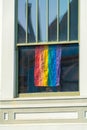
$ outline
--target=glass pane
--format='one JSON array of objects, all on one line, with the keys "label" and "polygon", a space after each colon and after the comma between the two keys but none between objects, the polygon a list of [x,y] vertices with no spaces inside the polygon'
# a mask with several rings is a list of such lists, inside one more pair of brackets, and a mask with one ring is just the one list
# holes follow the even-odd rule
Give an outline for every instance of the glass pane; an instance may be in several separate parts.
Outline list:
[{"label": "glass pane", "polygon": [[28,0],[28,42],[35,42],[36,40],[36,0]]},{"label": "glass pane", "polygon": [[18,0],[18,33],[17,42],[20,43],[25,43],[26,39],[26,1],[24,0]]},{"label": "glass pane", "polygon": [[53,46],[45,46],[27,47],[21,47],[19,50],[19,93],[25,93],[42,92],[46,92],[51,91],[55,92],[59,91],[60,87],[60,73],[61,55],[61,48],[57,45]]},{"label": "glass pane", "polygon": [[48,40],[51,41],[56,41],[57,39],[57,0],[49,0],[49,21],[48,34]]},{"label": "glass pane", "polygon": [[45,40],[46,42],[46,0],[39,0],[39,4],[38,11],[39,9],[38,13],[39,11],[38,22],[38,41],[44,42]]},{"label": "glass pane", "polygon": [[79,48],[78,44],[71,44],[69,45],[62,45],[62,51],[61,66],[61,80],[60,82],[61,86],[61,90],[62,92],[67,91],[65,92],[72,91],[79,91]]},{"label": "glass pane", "polygon": [[74,44],[72,45],[58,45],[40,46],[24,47],[20,47],[19,50],[19,89],[19,93],[27,93],[46,92],[54,92],[75,91],[79,91],[79,48],[78,44]]},{"label": "glass pane", "polygon": [[78,0],[72,0],[70,3],[70,40],[78,40]]},{"label": "glass pane", "polygon": [[68,4],[68,0],[60,0],[60,4],[59,7],[60,5],[59,13],[60,11],[59,16],[59,40],[62,41],[66,41],[67,39],[67,16]]}]

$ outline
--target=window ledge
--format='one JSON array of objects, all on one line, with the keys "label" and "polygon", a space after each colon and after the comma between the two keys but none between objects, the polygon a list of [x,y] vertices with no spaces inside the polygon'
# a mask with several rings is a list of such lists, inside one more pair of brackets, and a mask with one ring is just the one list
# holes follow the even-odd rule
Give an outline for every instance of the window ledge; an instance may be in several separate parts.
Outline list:
[{"label": "window ledge", "polygon": [[87,123],[87,98],[82,99],[80,98],[76,99],[66,99],[68,100],[62,99],[48,99],[36,100],[28,99],[30,100],[22,99],[6,100],[0,101],[0,116],[1,114],[0,122],[3,124],[24,124],[29,123],[27,124],[36,123]]}]

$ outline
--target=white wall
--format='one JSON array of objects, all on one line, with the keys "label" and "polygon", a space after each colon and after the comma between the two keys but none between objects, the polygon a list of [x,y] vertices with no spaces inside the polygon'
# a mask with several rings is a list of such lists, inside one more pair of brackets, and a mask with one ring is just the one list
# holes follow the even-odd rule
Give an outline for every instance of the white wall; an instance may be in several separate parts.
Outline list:
[{"label": "white wall", "polygon": [[[13,98],[14,94],[13,90],[14,92],[14,57],[15,59],[14,50],[14,38],[15,40],[14,33],[14,0],[0,0],[0,11],[1,13],[1,9],[2,9],[3,15],[3,17],[0,17],[0,20],[4,21],[2,23],[2,39],[0,39],[1,40],[0,45],[3,47],[1,48],[0,49],[2,50],[2,54],[0,56],[2,58],[1,60],[1,64],[0,64],[2,68],[0,69],[2,70],[1,77],[1,86],[0,84],[1,89],[0,93],[1,97],[1,99],[9,99]],[[2,1],[3,3],[3,10],[1,7],[2,7]]]},{"label": "white wall", "polygon": [[[1,78],[0,79],[0,93],[1,99],[12,99],[14,96],[15,82],[14,68],[16,64],[15,65],[15,60],[14,39],[15,39],[14,34],[15,30],[14,29],[14,23],[15,25],[14,18],[14,1],[16,0],[0,0],[0,32],[0,60],[1,62],[0,67],[0,71],[3,70],[2,71],[2,73],[0,72]],[[86,59],[87,45],[86,41],[87,42],[86,38],[87,36],[87,7],[87,0],[79,0],[80,2],[80,93],[81,97],[87,97],[87,77],[87,61]],[[2,10],[2,1],[3,2],[3,12]],[[1,15],[2,15],[2,11],[3,13],[3,18]],[[1,34],[1,30],[2,28],[2,32]],[[3,22],[1,22],[2,21],[3,19]],[[2,65],[2,68],[1,67]]]},{"label": "white wall", "polygon": [[80,92],[82,97],[87,97],[87,0],[79,0],[80,2]]},{"label": "white wall", "polygon": [[[1,59],[2,47],[2,0],[0,0],[0,92],[1,92]],[[0,97],[1,97],[1,93],[0,93]]]},{"label": "white wall", "polygon": [[87,130],[87,124],[52,124],[54,125],[50,124],[45,125],[47,124],[40,124],[36,125],[34,124],[32,125],[10,125],[0,126],[1,130],[16,130],[14,129],[19,130],[66,130],[64,129],[69,130]]},{"label": "white wall", "polygon": [[[3,99],[12,99],[14,96],[14,87],[15,89],[14,80],[14,67],[15,63],[14,40],[14,1],[16,0],[0,0],[0,63],[1,61],[0,66],[0,98]],[[81,97],[87,97],[87,86],[86,88],[87,82],[87,64],[86,60],[87,46],[86,40],[87,30],[87,7],[87,0],[79,0],[80,2],[80,89]],[[50,124],[33,124],[29,125],[0,125],[0,129],[3,130],[8,130],[6,129],[13,130],[15,129],[20,130],[18,129],[25,130],[45,130],[43,129],[50,130],[65,130],[63,129],[70,130],[87,130],[87,124]],[[2,10],[2,1],[3,3],[3,12]],[[2,11],[3,13],[3,19],[2,18]],[[3,21],[2,23],[2,19]],[[3,27],[3,31],[2,29]]]}]

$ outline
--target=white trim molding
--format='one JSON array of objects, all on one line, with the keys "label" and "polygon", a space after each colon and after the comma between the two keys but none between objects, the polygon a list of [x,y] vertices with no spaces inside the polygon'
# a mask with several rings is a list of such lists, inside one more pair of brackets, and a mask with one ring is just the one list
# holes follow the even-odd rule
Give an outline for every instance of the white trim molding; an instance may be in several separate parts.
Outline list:
[{"label": "white trim molding", "polygon": [[[14,97],[14,87],[15,89],[14,82],[15,77],[14,79],[14,77],[15,73],[14,75],[15,70],[14,72],[15,60],[15,19],[14,21],[15,15],[15,0],[4,0],[0,0],[0,3],[2,2],[1,1],[3,2],[2,11],[3,15],[2,20],[2,35],[1,48],[2,52],[1,61],[1,71],[2,69],[1,78],[1,92],[0,90],[1,99],[8,99],[6,98],[11,99]],[[1,16],[0,19],[1,21]],[[1,7],[1,4],[0,5],[0,6]],[[0,10],[2,9],[0,8]]]},{"label": "white trim molding", "polygon": [[2,1],[4,0],[0,0],[0,99],[1,97],[1,68],[2,56],[2,14],[3,16],[2,11]]},{"label": "white trim molding", "polygon": [[1,114],[0,123],[3,124],[20,124],[43,123],[87,123],[87,99],[84,98],[84,100],[82,99],[68,99],[66,100],[62,99],[46,100],[48,99],[44,100],[43,99],[41,100],[22,100],[6,100],[0,101],[1,106],[0,107],[0,116]]}]

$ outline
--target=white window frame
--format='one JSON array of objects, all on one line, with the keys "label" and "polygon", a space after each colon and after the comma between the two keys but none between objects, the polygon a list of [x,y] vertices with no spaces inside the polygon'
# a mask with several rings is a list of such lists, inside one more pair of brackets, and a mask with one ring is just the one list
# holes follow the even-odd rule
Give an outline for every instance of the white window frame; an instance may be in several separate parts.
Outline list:
[{"label": "white window frame", "polygon": [[[25,46],[29,47],[33,45],[33,46],[36,45],[34,46],[41,45],[57,45],[55,44],[59,45],[58,44],[64,45],[63,44],[67,45],[68,44],[75,44],[77,43],[79,47],[79,32],[78,35],[78,39],[76,40],[70,40],[70,0],[67,1],[67,39],[65,41],[61,40],[60,42],[59,37],[60,33],[59,32],[59,23],[58,19],[59,19],[60,2],[62,1],[58,0],[57,1],[57,40],[51,41],[48,40],[48,22],[49,12],[48,14],[49,10],[49,6],[50,0],[47,0],[46,3],[46,15],[47,13],[46,18],[46,41],[39,42],[38,37],[38,23],[37,25],[38,21],[38,6],[39,0],[36,0],[36,41],[31,43],[31,42],[28,41],[28,19],[27,21],[28,17],[28,0],[25,0],[26,4],[26,30],[25,28],[26,32],[25,30],[26,34],[25,32],[26,35],[25,42],[21,43],[23,42],[19,42],[17,38],[19,34],[18,31],[18,16],[19,18],[18,14],[18,10],[17,8],[19,7],[18,5],[18,1],[16,1],[16,44],[17,52],[17,56],[18,56],[19,48],[21,47],[25,47]],[[35,94],[29,93],[19,93],[18,96],[21,97],[42,97],[47,96],[45,97],[53,96],[51,97],[56,96],[75,96],[80,94],[79,89],[78,91],[64,92],[58,92],[54,93],[56,92],[49,93],[47,92],[41,93],[37,92],[37,93],[32,92]],[[78,32],[79,30],[79,0],[78,2]],[[17,74],[17,87],[18,85],[17,89],[19,87],[18,83],[19,81],[18,72]],[[18,65],[18,57],[17,58],[17,73],[19,68]]]}]

